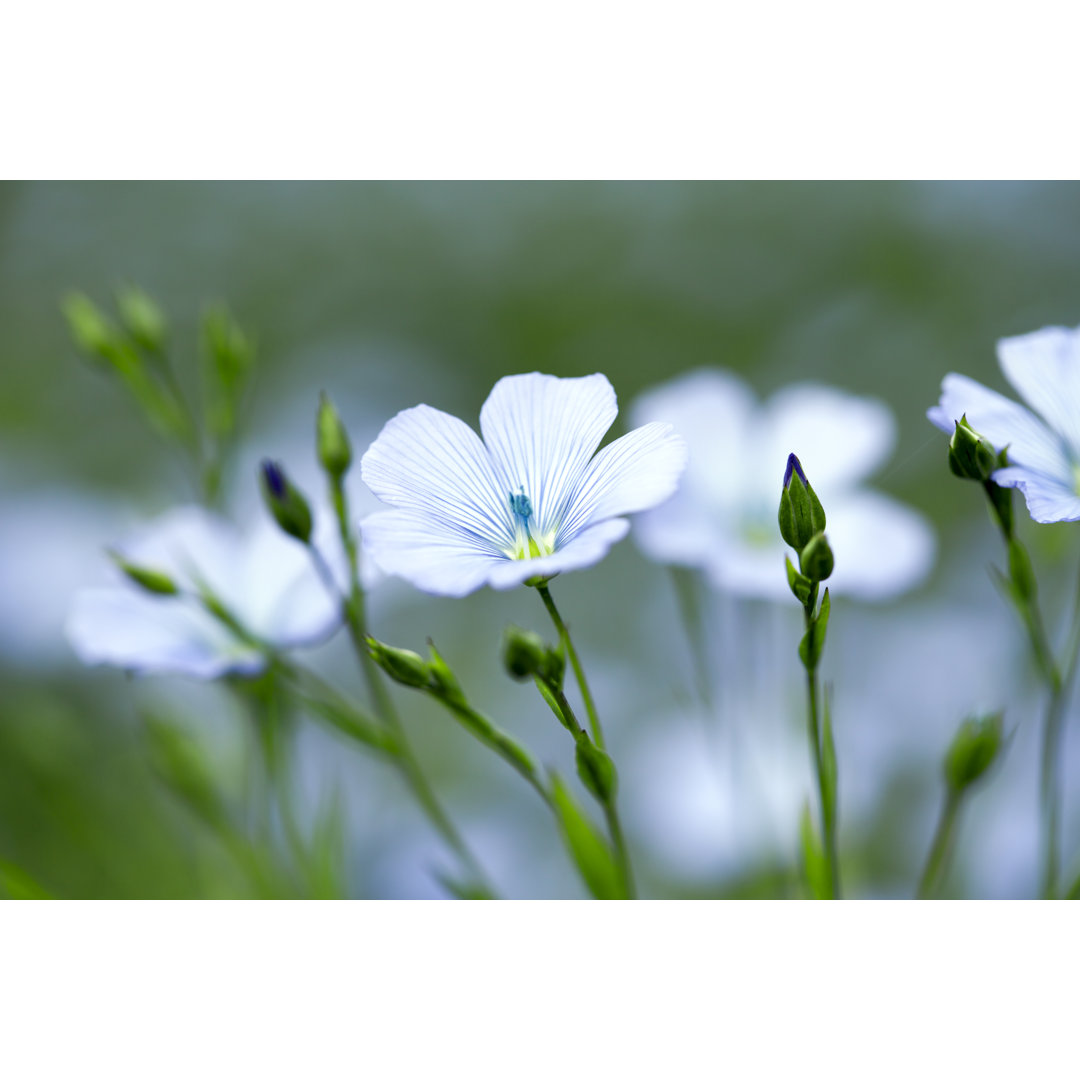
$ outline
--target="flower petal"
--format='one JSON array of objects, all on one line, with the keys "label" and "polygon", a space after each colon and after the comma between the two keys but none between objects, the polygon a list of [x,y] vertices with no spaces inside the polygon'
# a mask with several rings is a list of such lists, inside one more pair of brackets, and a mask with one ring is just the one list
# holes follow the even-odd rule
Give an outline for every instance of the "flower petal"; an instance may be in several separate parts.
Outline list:
[{"label": "flower petal", "polygon": [[956,422],[966,415],[970,425],[998,449],[1007,448],[1010,463],[1020,465],[1067,484],[1071,481],[1071,469],[1060,440],[1027,408],[963,375],[949,373],[943,380],[939,404],[928,411],[927,416],[934,425],[951,436]]},{"label": "flower petal", "polygon": [[827,583],[832,593],[853,595],[866,600],[884,600],[910,590],[923,582],[932,568],[936,553],[936,537],[926,519],[916,511],[887,496],[872,491],[860,491],[827,507],[827,535],[835,557],[835,571]]},{"label": "flower petal", "polygon": [[365,518],[361,534],[365,552],[384,573],[401,576],[418,588],[439,595],[461,597],[484,585],[495,566],[511,560],[493,554],[482,541],[455,528],[450,528],[427,513],[411,509],[378,512]]},{"label": "flower petal", "polygon": [[506,484],[493,466],[490,454],[474,431],[459,419],[424,404],[402,411],[389,421],[361,460],[361,473],[366,484],[382,501],[398,509],[420,512],[437,524],[450,525],[478,537],[494,552],[513,545],[513,531]]},{"label": "flower petal", "polygon": [[[304,545],[284,533],[265,515],[244,545],[244,564],[237,572],[246,580],[241,599],[232,610],[242,623],[258,637],[280,648],[302,647],[315,644],[331,635],[342,622],[340,599],[321,577],[309,552]],[[344,591],[343,568],[328,563],[336,588]]]},{"label": "flower petal", "polygon": [[1042,416],[1052,428],[1068,442],[1075,456],[1080,460],[1080,332],[1059,327],[1048,327],[1035,332],[999,341],[997,349],[1000,366],[1007,379],[1028,404]]},{"label": "flower petal", "polygon": [[630,525],[625,517],[607,520],[583,529],[571,540],[552,554],[544,557],[518,560],[502,560],[493,566],[488,575],[488,584],[497,589],[508,589],[520,584],[533,577],[549,577],[561,573],[585,568],[599,562],[613,545],[627,535]]},{"label": "flower petal", "polygon": [[182,674],[202,679],[212,679],[227,673],[253,674],[263,669],[266,662],[258,650],[238,641],[210,615],[181,599],[145,596],[124,588],[84,590],[77,594],[66,627],[66,634],[79,658],[86,664],[108,664],[136,671]]},{"label": "flower petal", "polygon": [[234,601],[238,590],[237,572],[241,564],[241,558],[238,554],[241,538],[233,526],[223,518],[199,506],[183,506],[168,511],[117,546],[126,559],[137,565],[165,572],[180,584],[193,588],[199,580],[205,582],[226,601]]},{"label": "flower petal", "polygon": [[874,473],[892,452],[896,438],[895,422],[891,411],[884,403],[823,386],[808,383],[788,386],[773,395],[765,405],[762,421],[762,450],[760,460],[769,472],[763,480],[778,495],[785,462],[789,453],[797,453],[810,482],[822,498],[851,486]]},{"label": "flower petal", "polygon": [[645,555],[654,561],[684,565],[704,566],[716,545],[722,525],[702,499],[681,486],[671,498],[655,509],[644,512],[635,518],[633,525],[634,539]]},{"label": "flower petal", "polygon": [[499,475],[502,500],[523,488],[532,505],[540,530],[545,533],[558,526],[577,484],[601,440],[617,416],[616,396],[609,380],[600,373],[573,379],[535,373],[503,377],[495,384],[480,413],[481,432]]},{"label": "flower petal", "polygon": [[687,447],[683,439],[674,433],[670,424],[653,422],[628,433],[605,447],[588,465],[570,500],[556,543],[561,548],[583,528],[606,519],[650,509],[670,498],[676,489],[687,462]]},{"label": "flower petal", "polygon": [[1045,523],[1080,520],[1080,498],[1075,489],[1054,479],[1020,466],[1011,466],[993,473],[993,480],[1001,486],[1018,488],[1023,495],[1030,515],[1036,522]]},{"label": "flower petal", "polygon": [[746,473],[744,465],[752,453],[748,448],[755,421],[757,399],[745,382],[731,373],[717,369],[701,369],[678,377],[640,396],[630,411],[635,427],[653,421],[670,422],[690,447],[689,461],[679,491],[692,493],[709,506],[734,506],[740,502]]}]

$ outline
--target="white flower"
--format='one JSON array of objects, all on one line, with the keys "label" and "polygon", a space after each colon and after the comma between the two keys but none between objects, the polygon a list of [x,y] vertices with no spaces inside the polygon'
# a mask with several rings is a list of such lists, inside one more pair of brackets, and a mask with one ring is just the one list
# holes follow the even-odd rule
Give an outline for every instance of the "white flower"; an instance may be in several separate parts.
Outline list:
[{"label": "white flower", "polygon": [[1006,379],[1035,412],[962,375],[951,373],[944,378],[939,404],[927,411],[930,421],[951,435],[955,424],[966,414],[969,425],[999,450],[1006,449],[1009,466],[994,473],[992,479],[1000,485],[1021,490],[1033,520],[1043,523],[1080,520],[1080,330],[1049,327],[1026,335],[1000,340],[997,347],[999,363]]},{"label": "white flower", "polygon": [[482,439],[463,421],[423,404],[403,411],[389,421],[362,459],[362,477],[376,495],[395,509],[374,514],[362,522],[363,545],[383,571],[404,577],[422,590],[444,595],[462,596],[486,584],[500,589],[594,564],[630,527],[623,515],[651,508],[672,495],[686,462],[686,446],[667,423],[651,423],[618,439],[596,454],[598,445],[617,415],[615,392],[603,374],[564,379],[533,373],[499,379],[480,412]]},{"label": "white flower", "polygon": [[884,404],[811,383],[786,387],[761,406],[745,382],[721,370],[703,370],[686,374],[640,397],[632,411],[634,423],[668,419],[686,436],[691,461],[678,493],[665,505],[642,516],[634,527],[638,542],[647,555],[657,560],[701,567],[714,585],[742,595],[788,601],[792,600],[784,571],[785,548],[776,517],[788,453],[796,452],[827,514],[827,533],[837,567],[828,582],[830,590],[880,600],[919,584],[933,564],[935,536],[921,515],[886,496],[859,485],[887,459],[895,440],[894,420]]},{"label": "white flower", "polygon": [[[305,547],[282,533],[264,512],[251,532],[241,535],[229,523],[198,507],[172,510],[117,551],[133,565],[166,573],[185,592],[206,585],[243,627],[260,640],[282,650],[314,644],[331,635],[341,620],[340,604],[320,578]],[[79,657],[87,664],[109,664],[138,671],[182,673],[199,678],[214,678],[227,673],[255,674],[266,665],[259,648],[232,633],[191,595],[152,596],[122,577],[113,587],[82,590],[76,597],[67,624],[67,636]]]}]

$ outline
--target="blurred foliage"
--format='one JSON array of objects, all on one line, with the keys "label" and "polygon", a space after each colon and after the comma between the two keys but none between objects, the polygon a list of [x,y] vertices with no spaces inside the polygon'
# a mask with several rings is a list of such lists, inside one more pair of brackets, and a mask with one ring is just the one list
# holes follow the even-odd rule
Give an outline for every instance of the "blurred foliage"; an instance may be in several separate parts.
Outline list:
[{"label": "blurred foliage", "polygon": [[[112,384],[75,357],[59,305],[75,289],[104,306],[125,281],[139,286],[121,293],[122,316],[152,347],[167,335],[183,394],[192,402],[208,369],[217,372],[219,439],[233,438],[231,405],[244,388],[251,342],[213,306],[223,300],[258,340],[260,370],[250,397],[256,422],[266,422],[283,398],[306,386],[300,408],[312,416],[324,379],[336,400],[376,400],[390,413],[425,398],[425,386],[394,373],[398,360],[438,374],[436,405],[469,418],[501,374],[539,369],[563,376],[605,371],[625,404],[649,385],[696,366],[718,364],[744,373],[763,395],[791,380],[813,379],[884,398],[898,415],[900,438],[892,463],[875,483],[930,513],[948,545],[985,509],[949,475],[943,443],[923,419],[945,370],[959,370],[1001,389],[992,343],[1002,336],[1080,320],[1080,187],[1073,184],[432,184],[4,183],[0,196],[0,494],[65,483],[123,497],[150,514],[189,496],[175,463]],[[248,895],[253,883],[189,800],[205,795],[185,744],[158,741],[153,755],[126,680],[114,673],[21,671],[0,653],[0,857],[23,870],[4,869],[3,888],[70,896]],[[850,854],[852,878],[889,892],[919,853],[906,853],[895,824],[910,777],[882,797],[880,823],[863,823],[871,840]],[[791,868],[763,865],[716,886],[712,894],[793,893]],[[485,621],[494,601],[480,600],[454,617],[489,649],[472,667],[496,679],[499,626]],[[432,760],[467,777],[476,767],[445,733],[433,736]],[[1031,537],[1036,560],[1062,555],[1069,538],[1056,526]],[[186,776],[188,805],[159,782],[163,757]],[[611,623],[626,637],[628,595],[611,596]],[[327,810],[324,849],[330,853],[340,822]],[[698,896],[708,889],[673,882],[669,890]],[[324,853],[324,877],[334,879],[333,855]]]}]

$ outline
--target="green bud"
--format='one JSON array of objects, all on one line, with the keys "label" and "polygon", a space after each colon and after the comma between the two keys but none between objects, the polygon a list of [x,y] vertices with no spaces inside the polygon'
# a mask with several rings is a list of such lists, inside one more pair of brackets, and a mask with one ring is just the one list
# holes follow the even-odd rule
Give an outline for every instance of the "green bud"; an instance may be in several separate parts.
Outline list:
[{"label": "green bud", "polygon": [[136,565],[129,562],[117,551],[108,551],[109,556],[118,568],[134,583],[144,590],[152,594],[166,596],[176,595],[179,590],[176,584],[169,575],[161,571]]},{"label": "green bud", "polygon": [[504,634],[502,656],[504,665],[508,673],[515,679],[521,681],[546,673],[549,651],[544,641],[538,634],[513,626],[508,626]]},{"label": "green bud", "polygon": [[372,659],[395,681],[406,686],[428,689],[431,685],[430,670],[428,664],[416,653],[409,650],[394,648],[369,637],[366,640]]},{"label": "green bud", "polygon": [[785,471],[778,518],[781,535],[788,545],[800,552],[815,534],[824,531],[826,523],[825,513],[819,499],[807,480],[797,456],[793,452],[789,457]]},{"label": "green bud", "polygon": [[565,653],[561,640],[558,648],[548,648],[543,671],[543,677],[551,684],[561,689],[564,683],[566,663]]},{"label": "green bud", "polygon": [[999,712],[987,716],[967,718],[961,725],[947,751],[944,763],[944,776],[949,788],[955,792],[960,792],[976,782],[989,768],[998,756],[1002,743],[1003,714]]},{"label": "green bud", "polygon": [[266,505],[283,531],[305,544],[309,542],[312,530],[312,515],[306,499],[290,482],[283,467],[278,463],[266,460],[262,464],[260,472],[262,491]]},{"label": "green bud", "polygon": [[828,579],[834,568],[834,557],[824,533],[816,533],[803,549],[800,555],[800,568],[804,576],[812,582],[818,582]]},{"label": "green bud", "polygon": [[79,293],[72,293],[65,299],[62,309],[75,344],[82,352],[104,359],[109,359],[117,344],[117,331],[96,305],[86,295]]},{"label": "green bud", "polygon": [[466,700],[464,693],[455,675],[436,649],[432,640],[428,639],[429,656],[428,669],[432,691],[444,701],[465,704]]},{"label": "green bud", "polygon": [[161,307],[146,293],[134,285],[117,290],[116,303],[122,324],[138,345],[150,352],[157,353],[161,352],[165,343],[167,331],[167,323]]},{"label": "green bud", "polygon": [[968,424],[966,413],[955,425],[955,429],[949,444],[949,465],[952,472],[960,478],[976,480],[982,482],[987,481],[997,466],[997,455],[994,447]]},{"label": "green bud", "polygon": [[318,457],[327,474],[337,480],[341,480],[352,464],[352,451],[346,430],[329,398],[323,393],[320,398],[316,424],[316,432]]},{"label": "green bud", "polygon": [[586,734],[582,734],[576,744],[576,763],[579,776],[587,790],[602,804],[608,803],[614,798],[617,788],[617,773],[611,758],[591,742]]},{"label": "green bud", "polygon": [[218,376],[226,387],[232,387],[242,381],[255,361],[255,346],[253,340],[245,333],[225,307],[214,307],[203,316],[202,329],[204,348]]}]

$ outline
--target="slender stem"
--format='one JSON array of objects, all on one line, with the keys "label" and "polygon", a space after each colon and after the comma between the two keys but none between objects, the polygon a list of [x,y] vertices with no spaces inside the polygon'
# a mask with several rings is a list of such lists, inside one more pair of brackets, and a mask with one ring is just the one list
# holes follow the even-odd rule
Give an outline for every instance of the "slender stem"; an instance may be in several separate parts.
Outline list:
[{"label": "slender stem", "polygon": [[932,898],[944,874],[951,851],[961,799],[960,794],[950,788],[944,801],[916,894],[917,899],[928,899]]},{"label": "slender stem", "polygon": [[523,747],[493,724],[488,718],[465,702],[437,698],[451,713],[457,717],[463,727],[483,744],[491,749],[519,773],[540,796],[547,806],[552,806],[551,796],[541,779],[535,764]]},{"label": "slender stem", "polygon": [[583,700],[593,741],[600,750],[606,749],[603,734],[594,700],[588,686],[584,671],[570,637],[569,631],[557,608],[546,584],[540,584],[537,589],[556,627],[569,659]]},{"label": "slender stem", "polygon": [[[829,870],[832,899],[841,899],[841,892],[835,814],[826,793],[822,742],[818,706],[819,694],[816,664],[807,667],[808,735],[818,789],[821,817],[822,833]],[[816,601],[816,587],[804,609],[804,621],[807,634],[811,630],[814,620],[814,608]]]},{"label": "slender stem", "polygon": [[[631,899],[636,898],[636,888],[628,849],[626,844],[619,817],[614,792],[608,797],[600,800],[622,878],[626,896]],[[573,736],[576,742],[583,740],[588,742],[589,737],[580,723],[562,688],[553,682],[545,681],[544,685],[558,706],[564,724]]]},{"label": "slender stem", "polygon": [[699,597],[699,578],[695,571],[682,567],[671,567],[670,572],[676,595],[682,624],[690,650],[699,697],[710,714],[714,713],[714,703],[706,643],[705,622]]},{"label": "slender stem", "polygon": [[393,759],[403,778],[432,824],[474,877],[488,892],[492,891],[482,867],[443,808],[429,783],[409,742],[403,724],[381,675],[367,647],[364,607],[364,593],[360,582],[357,545],[349,521],[347,500],[340,478],[331,478],[331,494],[342,542],[347,558],[349,577],[348,594],[342,596],[321,555],[313,544],[308,546],[316,565],[333,592],[341,598],[343,616],[376,713],[390,732],[398,752]]}]

